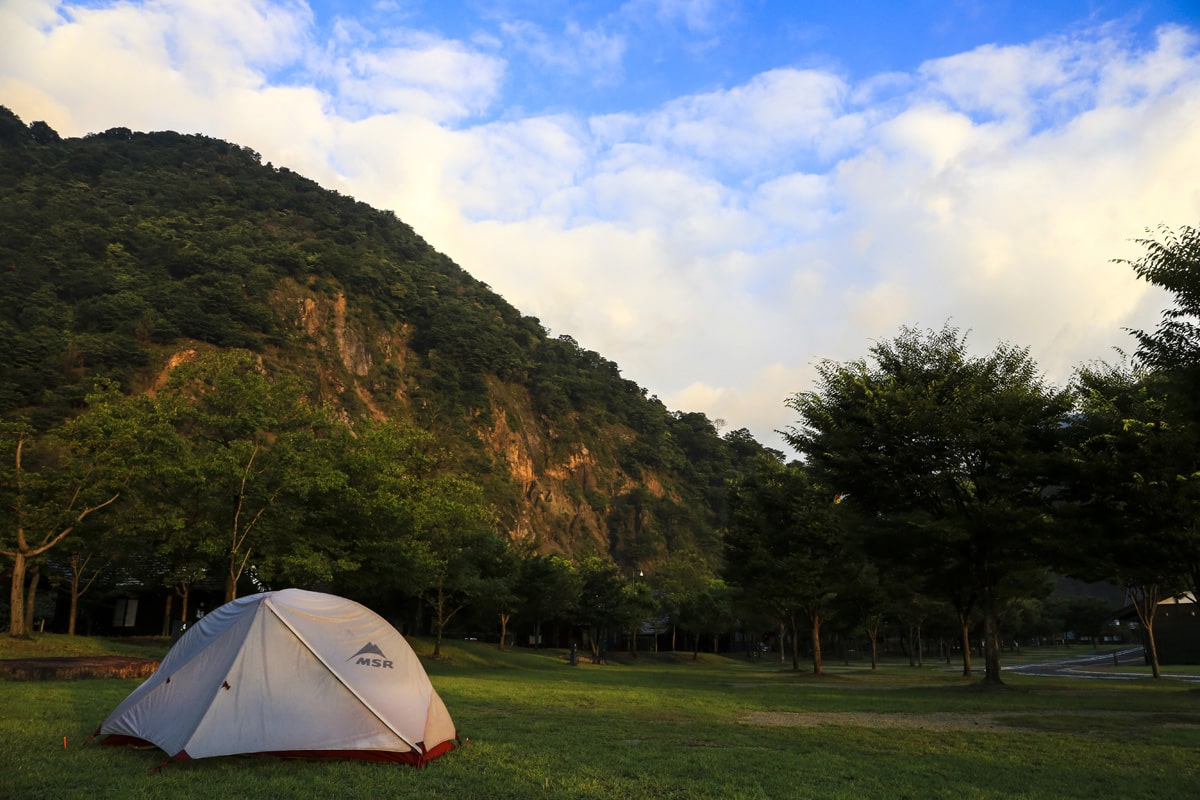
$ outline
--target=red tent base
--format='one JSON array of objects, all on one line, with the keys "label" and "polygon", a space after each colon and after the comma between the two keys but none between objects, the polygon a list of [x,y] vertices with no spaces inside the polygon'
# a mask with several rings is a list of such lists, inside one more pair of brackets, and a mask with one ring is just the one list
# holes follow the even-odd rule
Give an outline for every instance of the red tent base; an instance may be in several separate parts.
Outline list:
[{"label": "red tent base", "polygon": [[[396,763],[422,767],[432,760],[452,751],[458,747],[459,739],[445,741],[429,750],[425,750],[422,743],[417,743],[421,750],[397,751],[373,750],[319,750],[269,751],[235,755],[247,755],[301,759],[333,759]],[[117,746],[121,745],[142,748],[157,748],[153,743],[131,736],[116,734],[108,734],[99,744],[107,746]],[[171,757],[170,761],[192,760],[185,750]]]}]

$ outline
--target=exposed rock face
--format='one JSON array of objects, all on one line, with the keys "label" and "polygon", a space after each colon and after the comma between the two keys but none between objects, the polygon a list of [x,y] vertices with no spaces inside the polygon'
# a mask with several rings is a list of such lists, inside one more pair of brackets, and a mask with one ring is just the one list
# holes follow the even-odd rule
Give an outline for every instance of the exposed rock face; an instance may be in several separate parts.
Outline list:
[{"label": "exposed rock face", "polygon": [[[611,476],[606,476],[586,444],[579,442],[565,444],[543,426],[532,410],[528,394],[523,389],[493,381],[488,385],[493,399],[492,426],[480,431],[480,437],[519,487],[521,500],[515,517],[510,524],[509,536],[520,541],[539,541],[544,549],[570,553],[580,548],[580,537],[592,542],[592,546],[608,548],[603,506],[596,508],[586,500],[589,491],[598,499],[606,494],[602,486],[613,483]],[[628,480],[622,476],[615,482],[622,483]]]},{"label": "exposed rock face", "polygon": [[[406,361],[405,330],[395,331],[380,329],[373,336],[348,314],[347,298],[341,291],[332,297],[315,292],[292,281],[283,281],[271,298],[277,312],[290,326],[313,340],[322,363],[316,368],[325,396],[339,399],[345,404],[350,395],[373,419],[387,419],[389,413],[376,396],[370,378],[372,371],[383,364],[390,364],[398,373],[403,370]],[[403,392],[397,388],[390,400],[403,400]]]},{"label": "exposed rock face", "polygon": [[[610,511],[621,498],[636,490],[658,499],[670,495],[657,475],[649,472],[635,478],[622,470],[611,452],[635,434],[620,426],[611,426],[585,441],[556,429],[536,412],[527,388],[491,377],[486,382],[491,414],[481,416],[474,433],[494,466],[492,474],[511,487],[500,494],[509,500],[498,503],[498,517],[504,533],[515,541],[535,543],[544,551],[577,555],[581,553],[612,553],[617,536],[610,530]],[[303,358],[304,365],[290,365],[316,377],[319,393],[346,417],[365,414],[380,421],[397,415],[413,421],[418,415],[409,407],[404,370],[414,359],[406,344],[410,331],[403,326],[395,330],[363,320],[348,303],[345,294],[320,293],[291,280],[281,282],[271,297],[273,307],[294,335],[309,340],[305,346],[289,350],[290,355],[265,355],[264,361]],[[163,386],[171,369],[196,359],[199,348],[190,346],[165,354],[163,365],[146,388],[152,390]]]},{"label": "exposed rock face", "polygon": [[[491,378],[487,380],[491,417],[475,431],[496,467],[512,485],[512,503],[498,514],[505,533],[515,541],[538,543],[543,550],[575,554],[581,552],[609,552],[612,544],[607,515],[613,499],[640,486],[657,498],[665,494],[662,484],[653,475],[636,480],[619,469],[614,460],[596,449],[601,442],[568,441],[535,412],[527,388]],[[345,294],[324,294],[288,280],[273,293],[273,306],[293,331],[311,339],[322,393],[344,409],[353,402],[377,420],[398,414],[410,416],[402,378],[412,356],[406,344],[409,330],[391,330],[379,325],[374,331],[349,308]],[[383,388],[376,378],[384,364],[393,375],[402,377]],[[628,438],[630,431],[611,431],[612,442]]]},{"label": "exposed rock face", "polygon": [[340,292],[331,303],[313,296],[302,297],[299,302],[299,324],[307,334],[316,338],[336,353],[346,371],[352,375],[363,377],[368,375],[373,364],[371,352],[356,329],[347,327],[347,304],[345,295]]}]

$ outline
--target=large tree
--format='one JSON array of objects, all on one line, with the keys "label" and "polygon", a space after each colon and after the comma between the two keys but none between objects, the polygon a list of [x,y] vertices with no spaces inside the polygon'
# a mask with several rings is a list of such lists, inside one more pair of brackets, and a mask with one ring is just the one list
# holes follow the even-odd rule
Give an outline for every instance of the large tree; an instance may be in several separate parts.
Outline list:
[{"label": "large tree", "polygon": [[[1136,364],[1155,385],[1154,390],[1172,414],[1172,440],[1178,445],[1170,463],[1178,481],[1187,481],[1194,485],[1176,484],[1176,496],[1195,494],[1195,484],[1200,478],[1200,457],[1195,445],[1200,438],[1200,228],[1184,225],[1176,231],[1161,225],[1156,234],[1137,241],[1147,249],[1141,257],[1128,263],[1140,277],[1173,294],[1174,305],[1164,310],[1158,328],[1152,332],[1133,330],[1138,341]],[[1178,518],[1173,530],[1175,545],[1173,558],[1187,565],[1191,592],[1200,599],[1200,505],[1173,503],[1172,511]]]},{"label": "large tree", "polygon": [[441,656],[441,646],[446,628],[455,615],[471,603],[484,601],[488,591],[494,588],[499,575],[496,567],[503,563],[507,542],[491,527],[492,521],[478,500],[461,499],[442,504],[433,515],[422,520],[419,529],[419,563],[427,576],[423,597],[432,614],[435,637],[433,656]]},{"label": "large tree", "polygon": [[158,413],[174,427],[182,444],[173,455],[178,460],[170,474],[178,483],[160,482],[160,490],[176,498],[189,545],[222,565],[226,602],[237,597],[239,583],[249,567],[256,567],[259,576],[328,581],[341,554],[324,550],[316,538],[303,535],[308,509],[344,486],[345,477],[333,455],[335,439],[346,430],[324,408],[310,403],[301,384],[287,377],[269,378],[255,356],[243,350],[210,352],[173,368],[157,397]]},{"label": "large tree", "polygon": [[584,630],[594,661],[598,662],[602,660],[610,625],[623,626],[622,616],[625,602],[624,586],[625,582],[617,565],[609,559],[596,556],[588,556],[577,565],[581,585],[579,599],[575,611],[575,622]]},{"label": "large tree", "polygon": [[839,591],[856,572],[832,490],[815,482],[807,469],[797,463],[785,465],[767,455],[758,460],[757,468],[739,481],[732,492],[730,521],[725,543],[725,575],[728,582],[739,587],[746,597],[791,629],[793,669],[799,669],[799,644],[800,620],[805,621],[810,635],[813,674],[823,673],[821,627]]},{"label": "large tree", "polygon": [[0,437],[3,453],[0,462],[0,494],[5,512],[3,527],[0,531],[0,554],[11,560],[10,615],[9,635],[22,638],[28,635],[26,569],[30,562],[60,546],[82,523],[118,501],[131,476],[142,449],[139,440],[138,412],[109,384],[89,396],[86,410],[66,423],[46,433],[38,433],[23,423],[6,424]]},{"label": "large tree", "polygon": [[1065,486],[1063,515],[1073,518],[1075,536],[1066,540],[1070,550],[1061,557],[1063,571],[1086,580],[1107,580],[1122,586],[1142,625],[1154,675],[1160,674],[1153,628],[1158,602],[1195,584],[1200,568],[1200,534],[1197,529],[1200,500],[1200,461],[1196,428],[1187,417],[1186,404],[1173,401],[1180,386],[1163,374],[1133,367],[1101,365],[1080,370],[1078,381],[1078,410],[1067,432],[1073,457]]},{"label": "large tree", "polygon": [[520,611],[533,625],[534,648],[541,647],[543,623],[550,620],[564,620],[573,618],[577,609],[582,589],[582,578],[574,563],[570,559],[558,554],[530,555],[522,560],[519,583],[517,589],[521,601]]},{"label": "large tree", "polygon": [[701,635],[711,634],[713,652],[716,652],[720,634],[728,630],[734,625],[733,596],[733,588],[717,577],[710,577],[703,588],[690,590],[679,603],[676,613],[678,626],[683,630],[692,634],[692,659],[698,660]]},{"label": "large tree", "polygon": [[976,589],[985,622],[985,683],[1001,684],[998,631],[999,592],[1006,577],[1039,561],[1038,543],[1045,529],[1048,500],[1044,491],[1058,447],[1058,433],[1069,407],[1068,393],[1046,385],[1026,349],[1001,344],[987,356],[972,356],[960,331],[947,325],[937,332],[906,328],[894,339],[881,341],[870,348],[870,358],[843,363],[826,361],[818,366],[819,388],[790,397],[787,405],[800,414],[800,424],[785,433],[790,444],[802,453],[824,482],[851,496],[865,511],[895,525],[896,536],[907,536],[916,566],[960,578],[952,583]]},{"label": "large tree", "polygon": [[699,552],[686,551],[682,553],[674,553],[664,562],[658,565],[651,576],[663,615],[671,620],[671,650],[675,651],[677,632],[684,607],[696,608],[697,604],[702,604],[701,596],[706,596],[716,577],[710,564]]}]

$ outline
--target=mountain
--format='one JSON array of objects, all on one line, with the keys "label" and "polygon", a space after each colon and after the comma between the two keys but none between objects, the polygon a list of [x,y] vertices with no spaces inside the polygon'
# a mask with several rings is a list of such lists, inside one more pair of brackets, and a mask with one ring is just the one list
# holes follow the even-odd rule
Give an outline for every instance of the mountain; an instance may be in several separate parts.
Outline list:
[{"label": "mountain", "polygon": [[743,429],[722,436],[702,413],[673,412],[621,373],[617,365],[566,336],[554,336],[435,249],[395,216],[329,190],[285,168],[274,167],[250,149],[204,136],[117,128],[80,138],[62,138],[43,122],[26,123],[0,106],[0,341],[0,418],[25,417],[44,427],[73,412],[95,378],[113,378],[128,392],[146,391],[177,361],[209,348],[242,348],[256,352],[268,373],[301,376],[316,396],[349,417],[403,418],[433,432],[460,472],[483,486],[508,536],[571,555],[608,554],[624,565],[651,564],[683,550],[718,557],[728,481],[765,450]]}]

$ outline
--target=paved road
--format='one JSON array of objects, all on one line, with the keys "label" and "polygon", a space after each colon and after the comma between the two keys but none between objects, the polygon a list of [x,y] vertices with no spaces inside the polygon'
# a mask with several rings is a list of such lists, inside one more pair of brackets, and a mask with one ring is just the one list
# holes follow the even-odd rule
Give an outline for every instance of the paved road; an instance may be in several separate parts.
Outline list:
[{"label": "paved road", "polygon": [[[1135,647],[1114,652],[1109,652],[1100,654],[1089,653],[1051,661],[1036,661],[1025,663],[1011,663],[1003,666],[1003,670],[1025,675],[1048,677],[1066,677],[1114,680],[1129,680],[1149,677],[1148,673],[1121,671],[1119,666],[1145,666],[1143,648]],[[1173,674],[1163,671],[1162,676],[1192,682],[1200,682],[1200,675]]]}]

